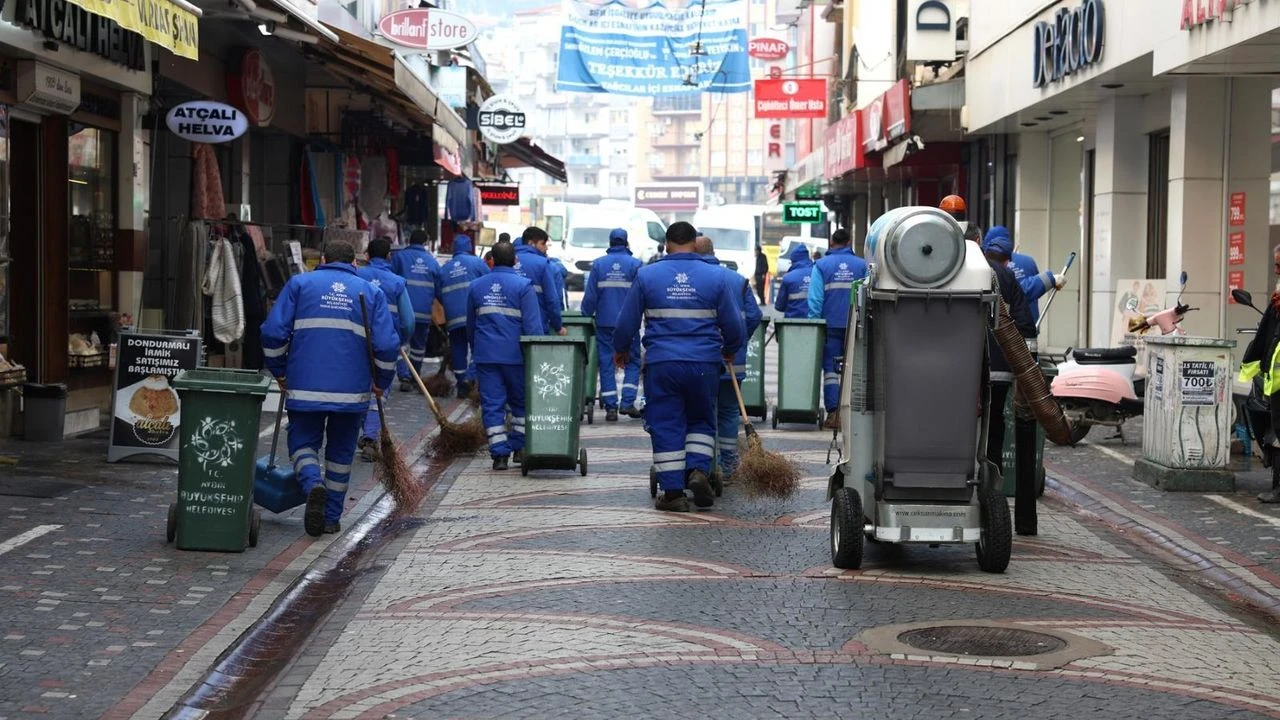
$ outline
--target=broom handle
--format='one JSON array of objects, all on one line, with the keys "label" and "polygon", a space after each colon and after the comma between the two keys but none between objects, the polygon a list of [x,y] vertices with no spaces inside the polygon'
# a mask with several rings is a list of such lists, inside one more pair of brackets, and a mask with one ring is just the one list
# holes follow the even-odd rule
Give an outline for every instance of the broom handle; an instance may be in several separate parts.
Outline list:
[{"label": "broom handle", "polygon": [[734,389],[741,416],[741,419],[744,425],[749,427],[752,425],[749,420],[740,386],[736,378],[736,373],[731,362],[726,362],[729,371],[729,375]]},{"label": "broom handle", "polygon": [[438,421],[441,417],[441,413],[435,400],[426,387],[419,374],[411,362],[405,350],[401,348],[400,352],[402,360],[408,365],[410,371],[420,391],[424,394],[428,401],[430,408]]},{"label": "broom handle", "polygon": [[372,389],[379,412],[379,417],[382,431],[384,435],[389,435],[381,394],[376,387],[376,381],[372,381],[377,376],[377,370],[372,338],[372,334],[365,297],[361,292],[359,298],[365,334],[367,351],[371,376]]},{"label": "broom handle", "polygon": [[270,454],[269,468],[274,468],[281,425],[284,412],[285,398],[285,392],[282,388],[280,391],[280,398],[275,421]]}]

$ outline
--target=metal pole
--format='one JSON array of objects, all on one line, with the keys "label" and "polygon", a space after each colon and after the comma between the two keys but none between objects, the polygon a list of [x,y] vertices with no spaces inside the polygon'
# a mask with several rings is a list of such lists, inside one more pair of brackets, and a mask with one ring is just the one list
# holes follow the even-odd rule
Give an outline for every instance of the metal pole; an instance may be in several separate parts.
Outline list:
[{"label": "metal pole", "polygon": [[[1057,293],[1057,288],[1055,283],[1055,287],[1051,290],[1045,306],[1036,323],[1036,329],[1039,330],[1041,324],[1047,315],[1053,301]],[[1070,254],[1060,276],[1065,277],[1070,268],[1076,259],[1077,253],[1073,251]]]}]

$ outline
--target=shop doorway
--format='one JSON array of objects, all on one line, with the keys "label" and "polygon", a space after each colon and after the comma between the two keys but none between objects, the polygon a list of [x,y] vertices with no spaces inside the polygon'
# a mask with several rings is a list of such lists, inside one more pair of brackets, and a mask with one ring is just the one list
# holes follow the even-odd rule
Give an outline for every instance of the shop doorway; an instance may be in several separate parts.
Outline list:
[{"label": "shop doorway", "polygon": [[39,297],[41,277],[45,274],[41,261],[40,184],[40,124],[12,118],[9,125],[10,179],[10,244],[12,256],[12,270],[10,278],[9,349],[11,358],[26,367],[29,379],[44,380],[40,332],[43,308],[35,299]]}]

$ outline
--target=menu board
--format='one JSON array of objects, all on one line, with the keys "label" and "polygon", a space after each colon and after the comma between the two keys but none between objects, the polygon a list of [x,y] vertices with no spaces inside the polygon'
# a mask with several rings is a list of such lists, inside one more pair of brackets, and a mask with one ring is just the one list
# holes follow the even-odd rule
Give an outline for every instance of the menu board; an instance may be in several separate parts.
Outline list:
[{"label": "menu board", "polygon": [[198,367],[201,355],[201,340],[197,335],[177,335],[121,333],[113,388],[112,420],[107,462],[114,462],[139,454],[159,455],[177,461],[181,405],[179,396],[172,384],[178,374]]}]

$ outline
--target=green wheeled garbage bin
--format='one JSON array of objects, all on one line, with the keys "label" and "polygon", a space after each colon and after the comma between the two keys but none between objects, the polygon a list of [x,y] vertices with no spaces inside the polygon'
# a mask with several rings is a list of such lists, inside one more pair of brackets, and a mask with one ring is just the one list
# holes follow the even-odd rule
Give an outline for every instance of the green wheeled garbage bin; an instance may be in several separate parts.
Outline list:
[{"label": "green wheeled garbage bin", "polygon": [[775,331],[778,350],[777,375],[777,398],[772,415],[772,426],[776,429],[779,423],[814,423],[820,428],[823,422],[822,391],[822,354],[825,341],[826,322],[821,319],[782,319],[775,320]]},{"label": "green wheeled garbage bin", "polygon": [[[597,402],[599,371],[599,362],[597,346],[595,339],[595,326],[592,318],[582,316],[580,312],[574,311],[567,311],[562,315],[563,326],[567,329],[567,336],[581,336],[587,339],[587,362],[585,380],[584,400],[586,420],[588,424],[594,424],[594,412]],[[605,362],[612,362],[611,358]]]},{"label": "green wheeled garbage bin", "polygon": [[272,383],[271,379],[256,371],[201,367],[181,373],[173,383],[181,398],[178,498],[169,508],[167,538],[182,550],[240,552],[257,545],[260,515],[252,506],[256,451],[261,405]]},{"label": "green wheeled garbage bin", "polygon": [[[1011,392],[1006,403],[1005,414],[1005,432],[1002,458],[1004,466],[1003,481],[1003,492],[1006,497],[1015,497],[1017,480],[1016,459],[1015,414],[1013,406],[1013,393]],[[1035,484],[1037,497],[1043,495],[1045,487],[1044,451],[1046,437],[1043,426],[1037,423],[1036,428],[1035,466],[1036,478]],[[1048,385],[1057,373],[1056,367],[1050,363],[1042,362],[1040,366]]]},{"label": "green wheeled garbage bin", "polygon": [[545,469],[573,470],[576,466],[584,477],[588,470],[586,449],[580,448],[580,421],[584,400],[587,342],[583,336],[524,336],[520,338],[525,364],[526,407],[525,444],[521,474],[526,475],[532,470]]},{"label": "green wheeled garbage bin", "polygon": [[767,408],[764,383],[765,371],[765,336],[771,318],[765,317],[748,342],[745,377],[741,384],[741,389],[747,414],[753,418],[759,418],[762,423],[767,420]]}]

